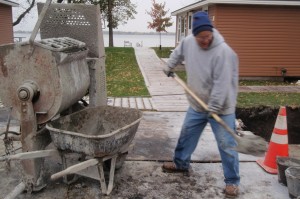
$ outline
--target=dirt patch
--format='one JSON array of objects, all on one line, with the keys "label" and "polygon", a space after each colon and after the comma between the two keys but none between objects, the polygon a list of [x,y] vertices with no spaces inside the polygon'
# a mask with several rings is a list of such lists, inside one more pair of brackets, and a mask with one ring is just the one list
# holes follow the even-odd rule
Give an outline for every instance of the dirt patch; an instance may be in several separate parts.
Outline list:
[{"label": "dirt patch", "polygon": [[[274,127],[279,110],[279,108],[270,107],[264,106],[259,107],[243,108],[237,108],[236,113],[236,117],[242,120],[246,127],[244,130],[252,131],[254,133],[264,138],[269,142],[274,128]],[[287,114],[287,122],[288,136],[289,144],[300,144],[300,124],[299,120],[300,116],[300,107],[290,107],[286,106]]]}]

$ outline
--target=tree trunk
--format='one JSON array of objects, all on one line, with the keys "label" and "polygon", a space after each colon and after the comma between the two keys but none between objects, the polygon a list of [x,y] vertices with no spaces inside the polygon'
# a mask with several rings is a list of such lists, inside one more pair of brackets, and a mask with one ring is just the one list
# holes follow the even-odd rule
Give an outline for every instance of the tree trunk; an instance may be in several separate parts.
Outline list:
[{"label": "tree trunk", "polygon": [[114,46],[113,43],[113,21],[112,14],[113,4],[113,0],[109,0],[108,3],[108,19],[109,35],[109,47],[113,47]]},{"label": "tree trunk", "polygon": [[161,44],[161,32],[159,32],[160,36],[160,42],[159,49],[161,50],[162,49]]}]

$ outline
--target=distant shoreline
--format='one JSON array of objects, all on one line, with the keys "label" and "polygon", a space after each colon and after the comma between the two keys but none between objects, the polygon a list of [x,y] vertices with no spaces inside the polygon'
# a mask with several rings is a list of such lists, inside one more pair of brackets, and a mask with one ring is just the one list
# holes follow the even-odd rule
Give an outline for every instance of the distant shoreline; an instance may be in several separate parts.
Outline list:
[{"label": "distant shoreline", "polygon": [[[115,48],[116,47],[124,47],[124,43],[125,41],[129,42],[132,46],[141,47],[141,46],[146,47],[159,47],[159,45],[164,46],[171,47],[175,46],[175,41],[176,37],[175,34],[162,34],[161,37],[156,33],[157,34],[149,33],[139,33],[139,34],[124,32],[114,32],[114,36],[113,40]],[[16,38],[20,37],[22,41],[29,40],[32,32],[28,31],[15,31],[14,33],[14,37]],[[109,46],[109,35],[106,31],[103,35],[104,46],[107,47]],[[41,40],[41,36],[39,32],[34,39],[39,40]]]},{"label": "distant shoreline", "polygon": [[[159,35],[159,33],[157,32],[132,32],[118,31],[114,31],[113,34],[124,35]],[[31,34],[32,31],[25,31],[17,30],[19,31],[14,31],[14,33],[27,33]],[[173,32],[162,32],[161,35],[175,35],[175,33]],[[108,34],[108,31],[103,31],[103,34]]]}]

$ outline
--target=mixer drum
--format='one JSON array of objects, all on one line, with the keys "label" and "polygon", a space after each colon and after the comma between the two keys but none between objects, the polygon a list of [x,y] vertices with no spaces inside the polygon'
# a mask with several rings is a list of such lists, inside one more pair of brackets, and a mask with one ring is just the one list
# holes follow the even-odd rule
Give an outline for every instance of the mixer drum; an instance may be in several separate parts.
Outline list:
[{"label": "mixer drum", "polygon": [[9,107],[13,107],[12,113],[14,117],[20,120],[20,103],[22,103],[18,96],[18,88],[25,83],[32,83],[36,85],[38,89],[36,96],[32,100],[34,112],[36,113],[37,123],[39,124],[47,122],[57,114],[74,104],[83,97],[86,93],[90,84],[89,69],[87,65],[86,59],[88,51],[85,47],[85,43],[69,38],[55,38],[42,40],[31,45],[27,43],[10,44],[0,46],[0,98],[5,105]]}]

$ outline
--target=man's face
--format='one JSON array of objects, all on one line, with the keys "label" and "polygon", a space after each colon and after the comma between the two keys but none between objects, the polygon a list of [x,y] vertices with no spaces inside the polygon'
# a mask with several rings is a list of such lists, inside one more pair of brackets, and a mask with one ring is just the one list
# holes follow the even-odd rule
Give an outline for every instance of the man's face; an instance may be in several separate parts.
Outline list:
[{"label": "man's face", "polygon": [[211,44],[213,40],[213,33],[210,31],[203,31],[199,33],[195,36],[195,38],[199,46],[203,49],[208,49],[208,48]]}]

